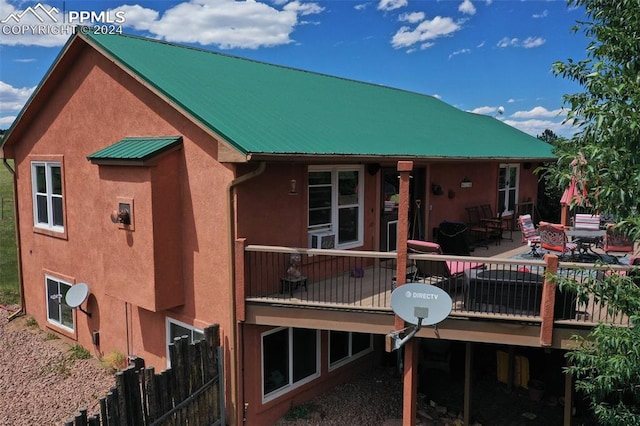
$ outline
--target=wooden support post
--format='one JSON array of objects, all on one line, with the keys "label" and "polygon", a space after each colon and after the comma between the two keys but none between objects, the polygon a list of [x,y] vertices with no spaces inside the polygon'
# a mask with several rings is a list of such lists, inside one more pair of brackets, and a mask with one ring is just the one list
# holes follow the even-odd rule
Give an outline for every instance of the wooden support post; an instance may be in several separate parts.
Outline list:
[{"label": "wooden support post", "polygon": [[542,321],[540,331],[540,342],[541,346],[551,346],[553,337],[554,311],[556,288],[556,284],[552,282],[547,278],[547,274],[555,274],[557,273],[559,261],[557,256],[552,254],[546,254],[544,258],[546,265],[546,269],[547,273],[544,279],[540,315]]},{"label": "wooden support post", "polygon": [[[398,287],[406,282],[407,266],[407,245],[409,221],[409,191],[410,175],[413,168],[413,161],[399,161],[397,167],[400,177],[397,237],[398,235],[396,281]],[[418,345],[414,338],[408,341],[404,346],[405,353],[403,391],[403,426],[414,426],[416,421],[417,391],[418,349]],[[403,320],[396,315],[394,323],[396,330],[403,329],[405,325]]]},{"label": "wooden support post", "polygon": [[565,401],[563,417],[564,418],[563,425],[566,426],[572,426],[573,424],[573,377],[570,373],[565,373],[565,384],[564,395]]},{"label": "wooden support post", "polygon": [[[413,161],[399,161],[397,165],[397,169],[399,173],[399,204],[398,208],[397,243],[397,257],[396,280],[396,285],[399,286],[406,282],[407,266],[407,246],[409,222],[409,193],[410,175],[413,168]],[[398,330],[404,328],[404,321],[396,315],[395,320],[395,329]]]},{"label": "wooden support post", "polygon": [[471,413],[472,384],[473,384],[472,376],[473,348],[473,342],[466,342],[465,359],[465,372],[464,395],[464,405],[463,412],[464,420],[464,425],[470,425]]},{"label": "wooden support post", "polygon": [[403,426],[415,426],[416,422],[417,404],[418,361],[419,345],[417,338],[412,338],[406,342],[404,346],[405,352],[405,362],[403,378]]}]

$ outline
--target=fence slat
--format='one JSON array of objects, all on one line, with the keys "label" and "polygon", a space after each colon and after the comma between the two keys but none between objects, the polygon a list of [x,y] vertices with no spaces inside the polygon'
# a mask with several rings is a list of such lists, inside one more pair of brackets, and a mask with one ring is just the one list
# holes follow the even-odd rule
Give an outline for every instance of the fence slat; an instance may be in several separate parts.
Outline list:
[{"label": "fence slat", "polygon": [[220,396],[220,386],[223,386],[219,360],[219,324],[204,328],[205,339],[190,345],[188,338],[178,338],[170,345],[170,356],[172,367],[156,374],[153,367],[143,368],[130,367],[115,374],[115,386],[99,401],[100,413],[89,416],[86,409],[81,409],[74,419],[64,422],[65,426],[128,426],[209,425],[223,424],[224,401]]}]

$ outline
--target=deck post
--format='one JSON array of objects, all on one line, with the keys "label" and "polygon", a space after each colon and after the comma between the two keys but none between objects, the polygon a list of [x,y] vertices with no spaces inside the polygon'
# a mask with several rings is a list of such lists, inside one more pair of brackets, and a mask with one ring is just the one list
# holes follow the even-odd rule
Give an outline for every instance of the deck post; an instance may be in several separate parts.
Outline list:
[{"label": "deck post", "polygon": [[556,289],[556,284],[549,279],[549,275],[556,275],[558,268],[559,260],[557,256],[553,254],[546,254],[544,258],[546,265],[546,271],[543,286],[540,315],[542,321],[540,331],[540,342],[541,346],[548,347],[552,345],[554,318],[554,312]]},{"label": "deck post", "polygon": [[245,260],[246,252],[245,254],[246,238],[237,238],[235,241],[234,260],[235,264],[236,282],[236,320],[240,322],[246,321],[246,308],[245,304],[246,292],[246,279]]},{"label": "deck post", "polygon": [[404,347],[404,358],[403,387],[403,417],[402,426],[415,426],[416,422],[417,406],[418,363],[419,345],[415,337],[408,340]]},{"label": "deck post", "polygon": [[473,342],[466,342],[465,359],[465,371],[464,394],[464,400],[463,419],[464,425],[471,425],[471,408],[472,386],[472,382],[473,352],[474,346]]},{"label": "deck post", "polygon": [[[399,203],[398,207],[397,252],[396,285],[400,286],[406,282],[407,266],[407,246],[409,222],[409,197],[410,175],[413,169],[413,161],[398,161],[397,168],[399,175]],[[414,337],[404,345],[403,400],[403,426],[414,426],[416,421],[417,403],[417,392],[418,346]],[[404,321],[396,315],[394,323],[396,331],[405,328]]]}]

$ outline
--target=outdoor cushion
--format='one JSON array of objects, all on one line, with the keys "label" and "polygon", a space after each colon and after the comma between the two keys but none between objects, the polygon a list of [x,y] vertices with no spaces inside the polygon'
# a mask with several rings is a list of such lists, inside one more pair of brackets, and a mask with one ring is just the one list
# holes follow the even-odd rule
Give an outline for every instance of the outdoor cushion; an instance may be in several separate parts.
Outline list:
[{"label": "outdoor cushion", "polygon": [[594,230],[600,230],[600,215],[582,214],[575,214],[574,227],[575,229]]}]

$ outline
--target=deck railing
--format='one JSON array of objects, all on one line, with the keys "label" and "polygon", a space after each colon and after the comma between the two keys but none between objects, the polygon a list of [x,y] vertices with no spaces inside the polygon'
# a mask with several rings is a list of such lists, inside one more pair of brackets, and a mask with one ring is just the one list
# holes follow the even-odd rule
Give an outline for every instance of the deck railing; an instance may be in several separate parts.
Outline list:
[{"label": "deck railing", "polygon": [[[624,272],[629,267],[560,262],[557,267],[547,259],[510,259],[439,255],[409,254],[406,282],[421,282],[441,287],[453,298],[452,316],[532,322],[540,322],[544,314],[543,297],[545,290],[554,295],[553,321],[557,323],[590,326],[602,321],[622,325],[628,324],[628,318],[607,311],[607,306],[593,298],[586,302],[579,303],[576,294],[559,288],[548,278],[547,273],[573,278],[580,283],[599,274]],[[396,253],[386,252],[305,249],[274,246],[238,245],[245,255],[241,257],[244,283],[242,294],[246,301],[339,309],[391,312],[391,293],[396,286]],[[295,270],[290,270],[292,254],[294,259]]]}]

